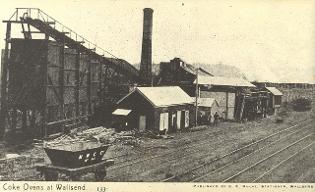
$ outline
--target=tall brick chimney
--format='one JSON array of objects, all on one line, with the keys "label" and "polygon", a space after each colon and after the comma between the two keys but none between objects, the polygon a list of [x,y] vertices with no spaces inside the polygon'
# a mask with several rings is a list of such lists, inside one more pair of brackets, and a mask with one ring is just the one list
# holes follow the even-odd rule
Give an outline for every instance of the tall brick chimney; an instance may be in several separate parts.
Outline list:
[{"label": "tall brick chimney", "polygon": [[144,12],[143,29],[142,48],[141,56],[140,73],[140,78],[142,82],[141,82],[143,85],[150,86],[152,85],[152,33],[153,9],[149,8],[146,8],[142,11]]}]

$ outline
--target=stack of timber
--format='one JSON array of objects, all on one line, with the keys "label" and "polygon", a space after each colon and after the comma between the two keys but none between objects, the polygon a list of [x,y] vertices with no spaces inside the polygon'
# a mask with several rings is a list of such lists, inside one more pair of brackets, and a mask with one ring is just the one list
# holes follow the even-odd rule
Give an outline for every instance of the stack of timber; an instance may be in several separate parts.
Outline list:
[{"label": "stack of timber", "polygon": [[105,144],[126,145],[139,145],[142,139],[135,137],[135,133],[132,131],[123,131],[118,133],[112,128],[105,128],[101,126],[99,127],[93,128],[79,131],[75,131],[71,133],[67,134],[64,134],[50,141],[48,141],[44,142],[44,146],[65,145],[78,142],[85,142],[92,141],[99,142]]}]

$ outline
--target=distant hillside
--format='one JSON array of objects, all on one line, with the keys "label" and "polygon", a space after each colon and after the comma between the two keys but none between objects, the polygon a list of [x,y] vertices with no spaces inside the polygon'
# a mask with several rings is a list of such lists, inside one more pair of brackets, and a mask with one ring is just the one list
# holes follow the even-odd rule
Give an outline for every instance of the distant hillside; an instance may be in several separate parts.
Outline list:
[{"label": "distant hillside", "polygon": [[[233,66],[221,64],[216,64],[212,65],[206,64],[194,64],[192,65],[201,67],[207,71],[215,76],[234,77],[246,79],[246,77],[241,71],[239,68]],[[159,73],[159,64],[153,64],[152,66],[152,70],[154,75],[158,75]],[[139,71],[140,67],[140,64],[136,64],[134,65]]]}]

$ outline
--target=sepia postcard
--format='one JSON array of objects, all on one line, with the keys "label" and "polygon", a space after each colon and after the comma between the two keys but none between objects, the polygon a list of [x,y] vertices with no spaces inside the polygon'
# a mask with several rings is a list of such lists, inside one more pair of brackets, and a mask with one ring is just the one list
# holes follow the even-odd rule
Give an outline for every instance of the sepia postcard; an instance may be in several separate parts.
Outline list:
[{"label": "sepia postcard", "polygon": [[0,19],[1,76],[0,81],[0,192],[41,191],[121,192],[138,191],[156,192],[173,191],[300,191],[315,192],[315,0],[250,0],[220,1],[164,0],[139,0],[68,0],[12,0],[1,2]]}]

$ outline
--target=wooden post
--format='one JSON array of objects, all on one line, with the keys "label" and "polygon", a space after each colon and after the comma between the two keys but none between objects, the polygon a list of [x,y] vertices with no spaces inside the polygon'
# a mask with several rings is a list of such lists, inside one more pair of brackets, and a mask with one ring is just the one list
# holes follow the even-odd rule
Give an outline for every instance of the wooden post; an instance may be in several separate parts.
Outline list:
[{"label": "wooden post", "polygon": [[49,52],[48,49],[49,37],[46,33],[45,38],[45,56],[45,60],[44,58],[45,63],[43,63],[42,74],[46,74],[44,75],[43,76],[43,83],[42,90],[44,95],[43,95],[45,102],[41,111],[42,119],[42,128],[44,133],[44,137],[46,137],[48,136],[47,123],[47,115],[48,113],[46,101],[47,99],[47,89],[48,81],[47,83],[48,73],[48,56]]},{"label": "wooden post", "polygon": [[79,117],[80,116],[79,112],[80,114],[79,98],[80,82],[80,76],[79,72],[80,68],[80,53],[79,49],[77,49],[75,68],[75,109],[76,117]]},{"label": "wooden post", "polygon": [[229,100],[229,94],[230,93],[226,92],[226,121],[228,118],[229,106],[229,102],[228,104]]},{"label": "wooden post", "polygon": [[244,93],[241,105],[240,114],[240,116],[239,120],[242,121],[244,108],[245,107],[246,93]]},{"label": "wooden post", "polygon": [[47,117],[46,113],[47,115],[46,105],[42,111],[41,109],[42,121],[42,127],[43,131],[42,135],[46,138],[48,136],[47,123]]},{"label": "wooden post", "polygon": [[195,95],[195,126],[198,126],[198,104],[199,90],[198,91],[199,87],[198,82],[198,78],[199,68],[196,68],[196,80]]},{"label": "wooden post", "polygon": [[88,56],[88,62],[89,60],[88,64],[87,69],[88,67],[87,78],[87,89],[88,105],[88,115],[91,115],[91,62],[92,64],[91,60],[91,56],[89,54]]},{"label": "wooden post", "polygon": [[103,66],[102,64],[103,60],[100,60],[100,64],[99,77],[99,87],[100,95],[99,93],[100,99],[100,101],[103,106],[104,101],[103,90],[103,82],[102,84],[103,80],[102,82],[103,76]]},{"label": "wooden post", "polygon": [[62,119],[65,119],[64,106],[64,74],[65,58],[65,42],[64,37],[63,39],[60,57],[61,61],[60,62],[59,79],[59,83],[60,99],[60,105],[61,111],[60,111]]},{"label": "wooden post", "polygon": [[7,112],[7,86],[8,80],[7,73],[9,62],[9,45],[11,37],[11,22],[7,22],[7,27],[5,43],[4,57],[3,60],[1,74],[1,102],[0,121],[0,138],[1,140],[4,135],[5,131],[6,120]]}]

